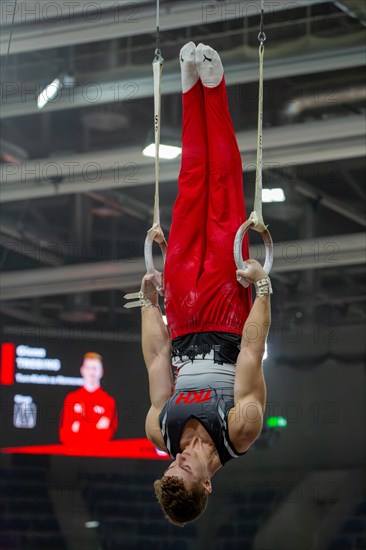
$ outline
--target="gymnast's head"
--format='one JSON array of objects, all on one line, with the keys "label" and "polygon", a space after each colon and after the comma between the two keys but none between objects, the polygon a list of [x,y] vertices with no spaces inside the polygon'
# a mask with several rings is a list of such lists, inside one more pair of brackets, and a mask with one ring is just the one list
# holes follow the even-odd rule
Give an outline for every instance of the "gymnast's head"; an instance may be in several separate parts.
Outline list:
[{"label": "gymnast's head", "polygon": [[176,458],[170,465],[164,473],[163,477],[154,483],[155,493],[167,519],[171,522],[182,527],[187,523],[195,521],[202,515],[206,508],[209,495],[212,491],[210,476],[204,456],[191,449],[181,453],[177,453]]}]

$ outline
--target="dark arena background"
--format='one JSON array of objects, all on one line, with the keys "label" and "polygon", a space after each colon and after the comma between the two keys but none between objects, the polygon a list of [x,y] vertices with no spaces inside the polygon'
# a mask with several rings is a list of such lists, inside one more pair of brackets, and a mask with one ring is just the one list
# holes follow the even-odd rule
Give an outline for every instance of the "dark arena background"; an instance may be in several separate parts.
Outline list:
[{"label": "dark arena background", "polygon": [[[140,0],[124,1],[2,0],[1,5],[1,188],[0,257],[1,268],[0,449],[0,550],[202,550],[360,550],[366,548],[365,429],[365,66],[366,3],[362,0],[326,1],[322,0],[264,1],[265,32],[263,146],[263,213],[274,241],[272,321],[264,364],[267,400],[263,431],[246,456],[230,462],[216,474],[206,513],[197,521],[181,528],[166,521],[152,487],[169,463],[169,457],[145,438],[145,418],[150,405],[148,382],[142,354],[140,308],[124,309],[124,294],[138,291],[144,271],[144,239],[153,219],[155,160],[141,152],[153,139],[153,61],[156,44],[156,2]],[[210,45],[220,53],[225,70],[230,110],[242,158],[247,212],[253,209],[257,138],[259,1],[160,1],[160,45],[164,60],[162,81],[161,144],[180,147],[182,110],[178,51],[189,40]],[[68,394],[82,390],[84,381],[80,368],[85,354],[100,354],[104,366],[101,403],[90,407],[90,424],[107,421],[109,436],[100,440],[92,428],[75,437],[80,425],[69,409]],[[180,162],[180,157],[160,160],[161,225],[168,240]],[[250,232],[251,256],[263,261],[264,249],[260,236]],[[228,252],[216,244],[224,262]]]}]

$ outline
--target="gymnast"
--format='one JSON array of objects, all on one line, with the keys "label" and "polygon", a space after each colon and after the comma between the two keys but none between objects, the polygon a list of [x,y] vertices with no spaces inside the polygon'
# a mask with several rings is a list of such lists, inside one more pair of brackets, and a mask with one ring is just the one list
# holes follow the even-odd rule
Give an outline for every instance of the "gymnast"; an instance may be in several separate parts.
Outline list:
[{"label": "gymnast", "polygon": [[[233,244],[236,232],[246,218],[242,177],[242,163],[228,107],[223,67],[218,53],[208,46],[189,42],[180,51],[183,97],[182,158],[164,273],[164,299],[169,332],[163,320],[152,275],[144,275],[141,286],[142,346],[148,373],[151,406],[146,418],[146,436],[157,448],[168,453],[173,461],[154,485],[157,498],[168,521],[181,526],[197,519],[204,511],[212,489],[211,478],[226,463],[245,454],[261,432],[266,395],[262,363],[270,322],[270,295],[272,291],[270,279],[257,261],[250,259],[247,235],[243,242],[244,270],[236,270],[233,254]],[[254,284],[256,297],[252,306],[251,287],[244,288],[239,281]]]}]

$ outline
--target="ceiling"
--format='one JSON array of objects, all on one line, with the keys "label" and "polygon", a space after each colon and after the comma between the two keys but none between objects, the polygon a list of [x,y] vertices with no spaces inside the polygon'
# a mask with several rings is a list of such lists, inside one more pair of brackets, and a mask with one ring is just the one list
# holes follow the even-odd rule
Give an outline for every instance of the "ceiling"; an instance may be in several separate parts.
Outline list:
[{"label": "ceiling", "polygon": [[[138,289],[144,271],[143,246],[146,233],[152,223],[154,163],[141,155],[153,123],[153,91],[151,66],[155,48],[155,2],[52,2],[46,11],[40,2],[18,1],[9,57],[7,53],[13,2],[4,2],[0,48],[6,75],[2,88],[1,127],[1,213],[0,232],[2,279],[1,308],[5,333],[31,333],[32,327],[57,327],[62,335],[73,329],[110,338],[116,331],[131,339],[139,333],[139,311],[123,309],[123,293]],[[265,28],[266,32],[264,110],[264,187],[283,187],[287,200],[282,203],[263,204],[264,216],[275,242],[273,317],[277,322],[358,324],[365,322],[365,273],[365,83],[363,71],[366,11],[363,2],[298,1],[265,3]],[[221,53],[226,75],[230,108],[242,157],[247,207],[249,212],[253,205],[257,107],[259,2],[161,2],[160,15],[161,46],[163,57],[162,131],[180,139],[181,101],[178,52],[187,40],[208,43]],[[161,216],[163,228],[168,238],[172,207],[177,191],[179,161],[161,161]],[[73,76],[77,85],[65,89],[40,112],[36,104],[37,96],[48,83],[65,74]],[[264,253],[255,234],[252,240],[252,253],[260,256]]]}]

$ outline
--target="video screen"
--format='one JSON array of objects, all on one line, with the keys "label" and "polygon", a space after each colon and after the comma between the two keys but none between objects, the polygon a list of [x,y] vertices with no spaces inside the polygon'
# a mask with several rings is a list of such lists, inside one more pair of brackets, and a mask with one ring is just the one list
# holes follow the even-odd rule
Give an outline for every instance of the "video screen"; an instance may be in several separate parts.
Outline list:
[{"label": "video screen", "polygon": [[150,405],[146,374],[139,343],[94,342],[67,341],[47,342],[36,339],[32,341],[12,338],[0,344],[0,395],[2,426],[0,438],[0,448],[3,453],[50,454],[155,459],[167,460],[169,455],[157,449],[146,439],[144,428],[146,415]]}]

